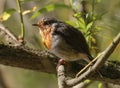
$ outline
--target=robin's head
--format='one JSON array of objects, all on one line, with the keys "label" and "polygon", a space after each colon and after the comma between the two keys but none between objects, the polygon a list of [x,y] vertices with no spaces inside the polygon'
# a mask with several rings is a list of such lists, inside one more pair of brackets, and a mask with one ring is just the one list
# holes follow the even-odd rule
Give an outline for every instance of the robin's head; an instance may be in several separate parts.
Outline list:
[{"label": "robin's head", "polygon": [[42,41],[45,46],[50,49],[51,48],[52,34],[54,30],[54,23],[55,25],[58,21],[56,19],[52,18],[44,18],[40,20],[37,24],[33,24],[33,26],[38,26],[39,28],[39,32],[42,38]]},{"label": "robin's head", "polygon": [[48,31],[48,27],[51,27],[53,23],[57,23],[58,21],[54,18],[44,18],[40,20],[37,24],[33,24],[33,26],[38,26],[40,29],[42,31],[47,29]]}]

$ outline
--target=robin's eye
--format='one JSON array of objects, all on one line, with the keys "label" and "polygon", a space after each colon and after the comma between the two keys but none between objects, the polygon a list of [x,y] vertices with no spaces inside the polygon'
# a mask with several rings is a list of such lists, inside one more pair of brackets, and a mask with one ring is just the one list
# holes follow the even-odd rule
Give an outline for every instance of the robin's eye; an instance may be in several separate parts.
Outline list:
[{"label": "robin's eye", "polygon": [[49,22],[47,21],[42,24],[44,25],[49,25]]}]

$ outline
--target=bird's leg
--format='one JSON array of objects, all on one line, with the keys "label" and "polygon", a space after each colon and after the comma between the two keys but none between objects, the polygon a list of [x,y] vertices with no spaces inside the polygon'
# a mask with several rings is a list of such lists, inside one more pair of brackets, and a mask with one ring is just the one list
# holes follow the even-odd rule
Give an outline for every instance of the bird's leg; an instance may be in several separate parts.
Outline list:
[{"label": "bird's leg", "polygon": [[61,59],[58,61],[57,68],[61,65],[65,65],[66,63],[67,62],[63,59]]}]

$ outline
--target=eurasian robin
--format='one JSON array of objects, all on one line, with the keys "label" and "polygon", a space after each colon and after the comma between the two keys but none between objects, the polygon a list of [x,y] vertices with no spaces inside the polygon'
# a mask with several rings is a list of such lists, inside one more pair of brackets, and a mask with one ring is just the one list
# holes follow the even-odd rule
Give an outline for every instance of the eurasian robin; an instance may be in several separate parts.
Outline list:
[{"label": "eurasian robin", "polygon": [[36,24],[33,24],[33,26],[38,26],[39,28],[39,32],[42,38],[42,41],[46,48],[50,50],[50,52],[54,54],[60,58],[66,61],[66,62],[69,61],[78,61],[82,59],[89,63],[92,59],[93,59],[89,51],[89,48],[85,39],[83,35],[79,30],[72,26],[64,22],[58,20],[54,18],[44,18],[41,20]]}]

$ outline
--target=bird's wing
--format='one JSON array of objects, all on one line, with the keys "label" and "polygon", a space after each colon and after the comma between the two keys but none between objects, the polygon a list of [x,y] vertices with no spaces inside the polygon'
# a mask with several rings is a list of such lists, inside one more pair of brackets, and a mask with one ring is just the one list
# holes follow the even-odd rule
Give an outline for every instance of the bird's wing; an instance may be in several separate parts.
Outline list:
[{"label": "bird's wing", "polygon": [[67,44],[68,43],[71,47],[72,45],[72,48],[79,52],[84,53],[85,53],[89,56],[91,57],[91,55],[89,51],[89,48],[83,35],[80,31],[70,25],[66,24],[67,23],[60,22],[59,25],[57,25],[55,29],[54,34],[58,34],[61,35],[62,38],[63,36]]}]

